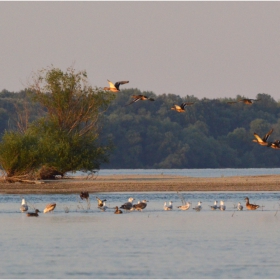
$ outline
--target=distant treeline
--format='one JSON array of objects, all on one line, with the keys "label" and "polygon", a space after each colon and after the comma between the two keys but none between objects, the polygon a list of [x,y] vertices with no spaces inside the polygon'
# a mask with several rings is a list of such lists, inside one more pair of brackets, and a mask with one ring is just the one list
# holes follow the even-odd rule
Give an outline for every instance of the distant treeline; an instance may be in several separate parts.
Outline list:
[{"label": "distant treeline", "polygon": [[[233,168],[259,168],[280,167],[280,151],[267,147],[261,146],[253,142],[255,132],[262,137],[273,127],[274,130],[269,141],[280,140],[280,103],[274,100],[270,95],[261,93],[256,96],[238,96],[234,98],[206,99],[208,98],[199,99],[193,96],[180,97],[174,94],[168,94],[156,95],[152,92],[142,92],[137,89],[127,89],[115,94],[116,98],[102,118],[100,131],[101,141],[110,138],[115,147],[114,152],[110,155],[110,164],[105,164],[100,168]],[[19,118],[24,118],[24,114],[19,114],[20,108],[24,108],[28,102],[25,91],[15,93],[4,90],[0,93],[0,132],[2,136],[5,129],[16,129]],[[140,94],[154,98],[155,102],[145,101],[139,101],[128,106],[132,96]],[[231,105],[227,103],[244,97],[262,99],[251,105],[247,105],[241,102]],[[196,102],[191,106],[187,106],[185,112],[179,113],[170,109],[175,104],[179,105],[184,102]],[[45,113],[39,110],[34,106],[29,109],[30,121]]]}]

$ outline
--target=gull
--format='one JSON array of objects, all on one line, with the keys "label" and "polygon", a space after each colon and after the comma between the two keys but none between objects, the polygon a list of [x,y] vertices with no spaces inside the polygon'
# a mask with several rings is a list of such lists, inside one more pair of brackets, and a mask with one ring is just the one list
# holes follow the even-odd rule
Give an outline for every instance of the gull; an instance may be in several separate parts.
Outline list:
[{"label": "gull", "polygon": [[245,104],[249,105],[254,104],[252,103],[260,100],[262,99],[253,99],[243,98],[245,99],[240,99],[237,101],[231,101],[226,103],[230,104],[234,104],[238,102],[243,102]]},{"label": "gull", "polygon": [[116,206],[115,209],[116,209],[114,213],[115,214],[122,214],[123,213],[119,208],[118,210],[118,206]]},{"label": "gull", "polygon": [[37,208],[34,213],[32,212],[25,213],[28,215],[26,216],[33,217],[38,217],[38,215],[39,217],[38,212],[40,212]]},{"label": "gull", "polygon": [[179,105],[174,104],[172,108],[171,106],[171,110],[176,110],[178,112],[183,112],[185,111],[185,107],[188,106],[195,104],[192,102],[184,102],[186,103],[182,103],[179,107]]},{"label": "gull", "polygon": [[217,201],[214,201],[214,205],[210,206],[211,210],[216,210],[218,208],[217,203]]},{"label": "gull", "polygon": [[133,208],[136,210],[141,211],[145,208],[146,208],[148,200],[147,202],[147,200],[143,200],[140,202],[139,200],[137,204],[133,205]]},{"label": "gull", "polygon": [[128,81],[121,81],[117,82],[114,84],[110,81],[108,79],[109,87],[104,87],[104,90],[108,90],[114,92],[119,92],[120,90],[119,88],[121,84],[125,84],[130,82]]},{"label": "gull", "polygon": [[47,204],[43,212],[46,213],[50,212],[54,210],[56,206],[56,203],[49,203],[51,204]]},{"label": "gull", "polygon": [[188,210],[190,207],[191,203],[187,202],[186,204],[176,207],[182,210]]},{"label": "gull", "polygon": [[105,201],[108,201],[106,199],[102,200],[100,199],[96,196],[96,198],[98,202],[98,208],[100,207],[104,207],[102,206],[105,205]]},{"label": "gull", "polygon": [[133,99],[129,104],[128,102],[127,106],[140,100],[145,100],[154,101],[154,99],[146,96],[144,95],[133,95],[133,97],[132,95]]},{"label": "gull", "polygon": [[220,204],[219,209],[223,211],[226,210],[226,206],[225,206],[223,201],[220,201]]},{"label": "gull", "polygon": [[238,202],[237,209],[238,210],[240,211],[243,210],[243,207],[240,202]]},{"label": "gull", "polygon": [[199,201],[197,207],[196,205],[193,209],[197,211],[200,211],[202,208],[201,203],[203,202]]},{"label": "gull", "polygon": [[100,210],[104,212],[104,210],[105,212],[107,208],[108,208],[105,203],[105,200],[103,203],[103,206],[98,207]]},{"label": "gull", "polygon": [[173,201],[170,201],[168,207],[166,201],[164,204],[164,210],[169,211],[173,209],[172,202]]},{"label": "gull", "polygon": [[132,203],[134,200],[135,199],[131,197],[127,200],[129,201],[125,203],[120,207],[122,209],[129,210],[133,207]]},{"label": "gull", "polygon": [[271,134],[272,134],[273,130],[272,128],[268,133],[265,134],[263,138],[262,138],[256,133],[254,133],[254,135],[256,139],[252,140],[254,142],[258,143],[260,145],[265,146],[269,146],[267,145],[271,146],[272,145],[267,142],[267,141]]},{"label": "gull", "polygon": [[28,210],[28,206],[24,198],[22,198],[22,203],[20,209],[21,212],[26,212]]},{"label": "gull", "polygon": [[246,204],[246,208],[249,210],[255,210],[260,207],[259,205],[251,204],[249,202],[249,198],[247,197],[245,198]]}]

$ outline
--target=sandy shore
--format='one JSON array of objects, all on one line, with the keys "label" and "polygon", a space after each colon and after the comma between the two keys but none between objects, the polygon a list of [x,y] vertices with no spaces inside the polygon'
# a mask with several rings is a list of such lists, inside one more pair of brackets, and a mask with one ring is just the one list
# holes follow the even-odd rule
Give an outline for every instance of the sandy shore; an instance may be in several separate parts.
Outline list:
[{"label": "sandy shore", "polygon": [[82,191],[87,191],[91,193],[98,192],[147,192],[158,191],[162,192],[175,191],[202,191],[200,192],[214,191],[280,191],[280,175],[243,176],[211,178],[200,178],[164,175],[113,175],[109,176],[98,176],[95,178],[87,179],[84,177],[74,177],[62,180],[46,181],[42,184],[8,183],[0,179],[0,194],[62,194],[79,193]]}]

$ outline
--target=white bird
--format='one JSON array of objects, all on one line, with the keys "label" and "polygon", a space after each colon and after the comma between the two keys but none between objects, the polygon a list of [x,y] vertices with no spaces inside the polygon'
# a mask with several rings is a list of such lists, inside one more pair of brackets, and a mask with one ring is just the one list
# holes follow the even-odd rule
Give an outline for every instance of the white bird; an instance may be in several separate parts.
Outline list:
[{"label": "white bird", "polygon": [[180,209],[183,210],[188,210],[190,207],[191,203],[187,202],[187,203],[181,206],[176,207]]},{"label": "white bird", "polygon": [[203,202],[199,201],[197,206],[193,208],[194,210],[199,211],[202,209],[201,203]]},{"label": "white bird", "polygon": [[225,206],[223,201],[220,201],[219,209],[223,211],[226,210],[226,206]]},{"label": "white bird", "polygon": [[210,206],[211,210],[216,210],[218,208],[217,203],[217,201],[214,201],[214,205]]},{"label": "white bird", "polygon": [[135,199],[131,197],[127,200],[129,201],[125,203],[120,207],[122,209],[129,210],[133,207],[132,203],[134,200]]},{"label": "white bird", "polygon": [[241,211],[242,209],[243,211],[243,207],[239,201],[238,203],[237,210]]},{"label": "white bird", "polygon": [[165,201],[164,206],[164,210],[168,211],[172,210],[173,206],[172,205],[172,201],[170,201],[168,206],[165,204],[167,204]]},{"label": "white bird", "polygon": [[102,212],[107,211],[105,210],[109,207],[107,207],[105,202],[103,202],[103,206],[97,207],[102,211],[104,211]]},{"label": "white bird", "polygon": [[28,210],[28,206],[24,198],[22,198],[22,203],[20,209],[21,212],[26,212]]}]

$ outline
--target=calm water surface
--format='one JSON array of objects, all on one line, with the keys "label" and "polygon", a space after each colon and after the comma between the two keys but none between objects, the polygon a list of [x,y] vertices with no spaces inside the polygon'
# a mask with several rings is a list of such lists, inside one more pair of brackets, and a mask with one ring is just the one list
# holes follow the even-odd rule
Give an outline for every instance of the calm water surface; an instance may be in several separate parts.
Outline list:
[{"label": "calm water surface", "polygon": [[[164,193],[132,193],[136,201],[144,199],[149,200],[147,208],[142,212],[129,212],[122,215],[113,215],[113,208],[101,213],[98,209],[94,194],[90,194],[91,206],[88,211],[86,202],[80,202],[78,195],[25,195],[27,202],[42,210],[47,203],[56,202],[57,206],[54,212],[46,214],[40,213],[39,218],[29,217],[19,211],[21,199],[19,195],[0,195],[0,251],[0,278],[280,278],[279,258],[280,246],[279,238],[280,234],[280,192],[232,192],[184,193],[185,199],[195,205],[201,200],[203,208],[200,213],[193,210],[182,211],[177,208],[182,203],[176,192]],[[97,193],[98,197],[107,199],[109,207],[121,206],[132,194],[128,193]],[[249,196],[251,203],[256,203],[264,207],[255,211],[237,211],[234,207],[239,201],[244,205],[244,196]],[[224,200],[227,211],[211,211],[209,205],[213,204],[214,200]],[[164,201],[173,200],[174,209],[170,211],[163,211]],[[65,206],[69,207],[69,213],[65,213]]]}]

